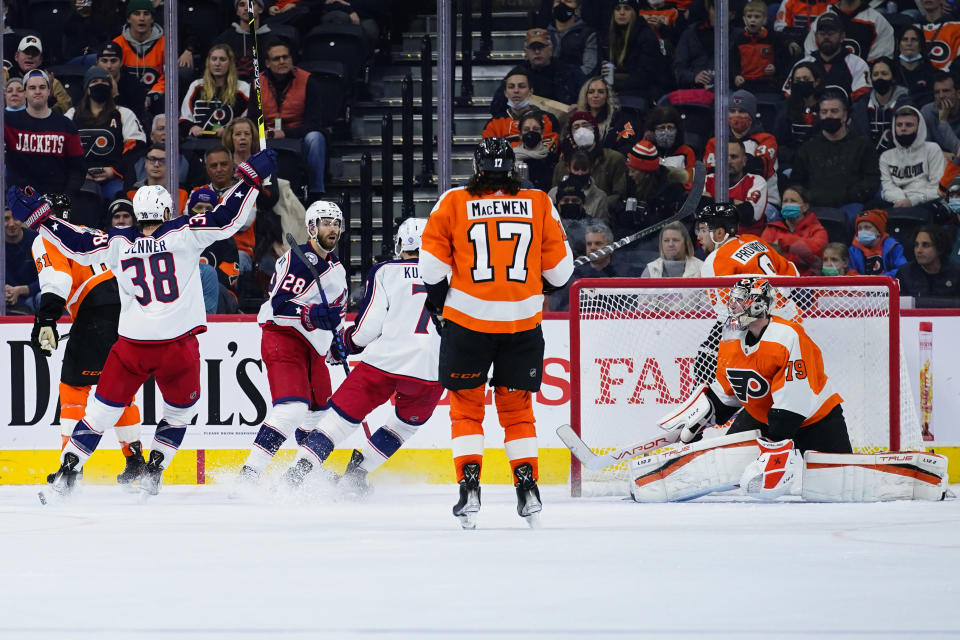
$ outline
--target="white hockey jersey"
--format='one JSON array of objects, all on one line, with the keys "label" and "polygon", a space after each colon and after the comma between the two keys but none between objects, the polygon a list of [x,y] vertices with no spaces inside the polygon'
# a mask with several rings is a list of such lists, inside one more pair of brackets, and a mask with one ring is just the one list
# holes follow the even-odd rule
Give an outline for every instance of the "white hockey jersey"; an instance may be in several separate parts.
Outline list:
[{"label": "white hockey jersey", "polygon": [[433,382],[437,381],[440,340],[429,314],[424,308],[426,289],[419,275],[417,258],[388,261],[374,266],[368,273],[364,297],[357,314],[356,321],[345,333],[345,341],[352,352],[362,351],[361,361],[387,373]]},{"label": "white hockey jersey", "polygon": [[168,342],[189,334],[197,334],[206,331],[206,316],[199,269],[199,258],[203,250],[214,242],[231,236],[246,223],[252,212],[259,191],[240,182],[226,192],[220,204],[211,211],[189,217],[182,216],[164,223],[150,236],[144,236],[136,227],[112,228],[107,233],[74,225],[59,219],[49,219],[40,226],[40,233],[67,257],[85,265],[105,264],[114,274],[119,285],[121,309],[118,331],[122,338],[139,342]]},{"label": "white hockey jersey", "polygon": [[[262,326],[268,323],[291,327],[300,332],[320,355],[328,354],[333,335],[331,331],[321,329],[307,330],[301,321],[300,314],[302,308],[324,303],[315,280],[309,269],[291,249],[277,260],[275,273],[270,283],[270,298],[262,305],[256,321]],[[325,260],[320,258],[308,243],[299,246],[318,272],[328,304],[346,306],[348,295],[345,270],[335,254],[330,253]],[[341,312],[341,327],[345,314]]]}]

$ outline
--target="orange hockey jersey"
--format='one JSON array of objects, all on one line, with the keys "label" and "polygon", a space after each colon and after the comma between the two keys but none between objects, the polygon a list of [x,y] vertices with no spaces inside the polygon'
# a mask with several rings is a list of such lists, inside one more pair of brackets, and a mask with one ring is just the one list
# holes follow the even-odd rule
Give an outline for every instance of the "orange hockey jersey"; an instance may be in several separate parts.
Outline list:
[{"label": "orange hockey jersey", "polygon": [[936,68],[940,70],[948,70],[960,52],[960,22],[951,21],[936,23],[927,23],[923,24],[924,35],[926,42],[928,60]]},{"label": "orange hockey jersey", "polygon": [[66,308],[72,320],[75,320],[80,306],[89,293],[98,285],[115,277],[105,264],[85,266],[67,258],[52,244],[39,235],[33,242],[32,249],[42,293],[52,293],[66,300]]},{"label": "orange hockey jersey", "polygon": [[718,354],[716,378],[710,388],[727,407],[741,405],[757,421],[768,424],[770,410],[774,408],[785,410],[806,417],[801,426],[807,426],[824,418],[831,410],[842,402],[842,398],[832,390],[825,372],[821,350],[798,323],[774,316],[755,346],[746,346],[745,333],[739,338],[721,341]]},{"label": "orange hockey jersey", "polygon": [[452,189],[443,194],[431,213],[423,233],[419,264],[420,276],[426,284],[436,284],[449,276],[450,280],[443,313],[444,318],[474,331],[489,333],[513,333],[533,329],[541,322],[543,302],[543,278],[556,287],[565,284],[573,272],[572,255],[557,212],[546,193],[535,189],[522,189],[514,196],[500,191],[474,196],[463,187]]},{"label": "orange hockey jersey", "polygon": [[701,268],[701,277],[707,277],[737,275],[765,275],[798,276],[799,273],[795,265],[768,246],[757,236],[746,234],[727,239],[707,256]]}]

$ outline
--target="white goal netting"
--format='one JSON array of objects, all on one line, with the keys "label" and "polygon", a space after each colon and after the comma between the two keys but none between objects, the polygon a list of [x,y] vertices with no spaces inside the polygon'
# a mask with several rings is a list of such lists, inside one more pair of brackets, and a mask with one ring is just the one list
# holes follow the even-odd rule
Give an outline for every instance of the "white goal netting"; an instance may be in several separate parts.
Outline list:
[{"label": "white goal netting", "polygon": [[[661,433],[655,422],[672,407],[686,399],[699,381],[712,376],[721,323],[725,318],[725,296],[738,277],[703,279],[629,279],[579,280],[571,289],[571,360],[572,382],[571,425],[592,450],[598,453],[652,439]],[[854,449],[860,452],[923,448],[909,377],[905,373],[899,339],[899,292],[893,280],[885,277],[797,278],[770,278],[779,291],[776,314],[799,321],[821,349],[830,382],[842,397],[844,414]],[[626,493],[626,462],[600,472],[587,470],[574,460],[571,477],[574,494]]]}]

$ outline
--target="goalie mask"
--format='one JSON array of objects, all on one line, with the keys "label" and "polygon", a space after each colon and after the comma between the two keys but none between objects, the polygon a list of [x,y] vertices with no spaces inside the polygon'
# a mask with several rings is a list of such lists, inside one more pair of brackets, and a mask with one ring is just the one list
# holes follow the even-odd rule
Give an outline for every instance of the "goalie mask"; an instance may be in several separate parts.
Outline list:
[{"label": "goalie mask", "polygon": [[162,186],[154,185],[140,187],[135,194],[133,200],[134,218],[139,223],[161,223],[168,219],[174,209],[170,193]]},{"label": "goalie mask", "polygon": [[736,283],[730,292],[727,307],[729,313],[728,326],[734,329],[746,329],[748,325],[758,319],[769,318],[775,303],[775,293],[769,281],[763,278],[743,278]]},{"label": "goalie mask", "polygon": [[[344,219],[342,212],[336,203],[322,200],[318,200],[310,205],[305,212],[305,223],[309,237],[327,251],[333,251],[343,231]],[[325,225],[336,227],[337,231],[335,239],[332,233],[321,230],[321,221],[325,221]]]},{"label": "goalie mask", "polygon": [[399,227],[395,239],[395,257],[401,258],[401,252],[408,252],[419,251],[421,244],[421,239],[427,220],[410,217],[403,221]]}]

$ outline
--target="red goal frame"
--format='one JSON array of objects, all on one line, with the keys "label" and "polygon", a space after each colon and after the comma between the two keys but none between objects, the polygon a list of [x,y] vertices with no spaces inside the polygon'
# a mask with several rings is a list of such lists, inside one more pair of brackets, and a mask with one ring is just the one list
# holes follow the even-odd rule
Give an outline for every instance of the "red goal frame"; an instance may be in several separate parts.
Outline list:
[{"label": "red goal frame", "polygon": [[[579,302],[581,289],[627,288],[632,287],[651,289],[691,288],[691,280],[695,280],[698,288],[731,287],[743,276],[720,277],[691,279],[687,278],[585,278],[574,281],[569,290],[570,372],[571,387],[570,424],[577,435],[581,436],[581,361],[580,344],[581,320]],[[885,287],[888,291],[889,310],[888,315],[888,362],[890,434],[889,444],[891,451],[899,450],[900,440],[900,295],[898,282],[889,276],[865,276],[801,277],[765,276],[774,285],[780,287],[827,287],[858,286]],[[571,495],[579,498],[581,491],[581,463],[571,454]]]}]

